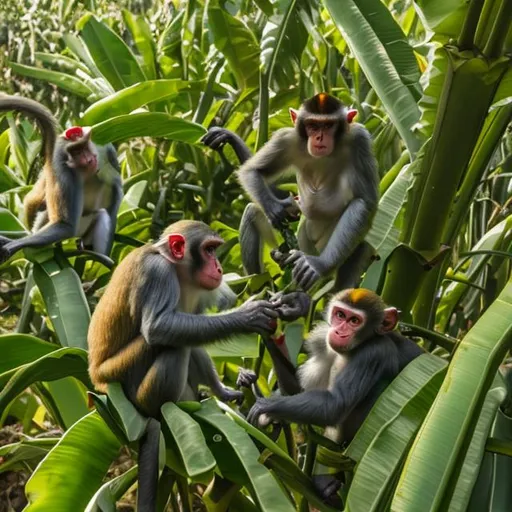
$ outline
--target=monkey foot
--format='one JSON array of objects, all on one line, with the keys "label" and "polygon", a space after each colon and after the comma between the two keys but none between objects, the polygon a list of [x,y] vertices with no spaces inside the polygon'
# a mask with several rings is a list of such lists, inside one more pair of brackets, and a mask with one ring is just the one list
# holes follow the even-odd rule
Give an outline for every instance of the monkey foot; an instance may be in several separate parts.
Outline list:
[{"label": "monkey foot", "polygon": [[343,502],[337,493],[341,486],[341,480],[332,475],[315,475],[312,477],[314,485],[325,504],[337,508],[343,509]]},{"label": "monkey foot", "polygon": [[257,376],[255,372],[249,369],[241,368],[240,366],[236,384],[236,386],[241,387],[250,388],[252,384],[256,383],[257,379]]},{"label": "monkey foot", "polygon": [[222,401],[228,402],[231,401],[235,401],[239,405],[243,402],[244,398],[244,396],[243,392],[234,390],[224,389],[222,393],[219,397]]}]

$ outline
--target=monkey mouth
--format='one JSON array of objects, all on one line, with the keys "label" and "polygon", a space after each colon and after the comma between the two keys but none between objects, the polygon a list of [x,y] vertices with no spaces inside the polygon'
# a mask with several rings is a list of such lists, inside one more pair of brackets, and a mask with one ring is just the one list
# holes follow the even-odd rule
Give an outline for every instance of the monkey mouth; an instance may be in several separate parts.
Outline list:
[{"label": "monkey mouth", "polygon": [[329,341],[330,344],[333,349],[345,348],[351,344],[349,343],[351,336],[349,335],[337,335],[335,339],[333,341],[332,337]]},{"label": "monkey mouth", "polygon": [[207,289],[213,290],[219,286],[222,280],[222,274],[216,275],[207,274],[204,277],[201,281],[201,286]]}]

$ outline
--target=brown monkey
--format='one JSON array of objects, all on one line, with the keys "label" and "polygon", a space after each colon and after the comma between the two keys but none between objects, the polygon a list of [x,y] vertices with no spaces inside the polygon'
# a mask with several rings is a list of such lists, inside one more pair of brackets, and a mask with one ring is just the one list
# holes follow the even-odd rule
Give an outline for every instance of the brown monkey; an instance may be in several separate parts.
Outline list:
[{"label": "brown monkey", "polygon": [[[120,381],[128,398],[141,412],[158,419],[160,408],[167,401],[196,400],[198,384],[207,384],[217,396],[224,400],[238,399],[244,395],[240,392],[227,389],[221,383],[210,358],[201,345],[227,338],[236,333],[256,332],[267,335],[275,330],[278,302],[248,301],[235,310],[213,315],[200,314],[201,302],[204,297],[218,288],[222,282],[222,268],[216,256],[216,250],[224,241],[203,222],[182,220],[169,226],[158,243],[136,249],[127,256],[114,271],[111,281],[92,316],[88,336],[90,377],[96,388],[104,392],[109,382]],[[139,454],[139,510],[155,511],[159,429],[151,421],[147,435],[142,439]]]},{"label": "brown monkey", "polygon": [[253,157],[241,138],[223,128],[211,128],[203,139],[204,144],[219,150],[224,143],[232,145],[242,165],[238,172],[240,183],[255,204],[250,203],[245,210],[240,227],[240,240],[243,264],[249,274],[263,272],[261,260],[262,239],[275,244],[270,224],[278,229],[296,206],[293,198],[275,187],[275,180],[290,167],[296,171],[299,194],[299,207],[303,217],[297,235],[300,251],[291,251],[289,257],[279,263],[293,265],[292,275],[297,284],[305,289],[309,288],[320,278],[337,269],[336,290],[357,285],[361,274],[371,257],[372,249],[364,240],[376,211],[378,202],[378,175],[376,162],[372,153],[370,135],[362,125],[351,123],[356,111],[348,111],[341,101],[325,93],[320,93],[304,102],[299,110],[289,109],[295,128],[281,128]]},{"label": "brown monkey", "polygon": [[24,113],[35,118],[43,134],[43,148],[45,159],[43,171],[33,188],[25,197],[24,204],[27,225],[37,232],[17,240],[0,237],[0,264],[6,260],[17,251],[27,247],[39,247],[77,236],[82,237],[85,244],[92,247],[94,251],[108,255],[112,247],[115,230],[117,213],[123,196],[119,165],[115,149],[111,143],[103,147],[92,144],[90,128],[72,127],[57,137],[57,123],[54,117],[46,107],[30,99],[2,94],[0,98],[0,111],[8,111],[12,110]]}]

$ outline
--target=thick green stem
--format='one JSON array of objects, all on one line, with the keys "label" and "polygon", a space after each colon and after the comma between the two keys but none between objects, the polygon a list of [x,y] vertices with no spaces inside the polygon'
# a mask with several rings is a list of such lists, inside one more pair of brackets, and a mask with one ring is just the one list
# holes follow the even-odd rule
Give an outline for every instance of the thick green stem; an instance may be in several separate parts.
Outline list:
[{"label": "thick green stem", "polygon": [[493,26],[491,32],[482,53],[488,58],[493,59],[499,57],[511,23],[512,15],[512,0],[502,0],[497,16],[495,17]]},{"label": "thick green stem", "polygon": [[410,153],[406,150],[404,150],[398,159],[393,165],[386,173],[383,177],[380,182],[379,189],[381,197],[391,185],[402,169],[406,164],[410,162]]},{"label": "thick green stem", "polygon": [[486,121],[478,142],[473,153],[466,175],[454,201],[453,209],[449,218],[442,237],[442,242],[450,246],[459,232],[461,227],[467,218],[467,213],[469,206],[480,183],[480,180],[508,124],[512,118],[512,105],[508,105],[492,112]]},{"label": "thick green stem", "polygon": [[471,0],[458,41],[458,46],[461,50],[472,49],[474,45],[475,34],[485,0]]},{"label": "thick green stem", "polygon": [[402,317],[403,321],[412,323],[412,309],[416,298],[425,278],[427,277],[427,271],[413,252],[402,248],[397,248],[390,258],[386,268],[386,277],[384,286],[382,290],[381,295],[385,303],[399,308],[402,312]]},{"label": "thick green stem", "polygon": [[256,151],[260,149],[268,140],[268,134],[269,126],[268,128],[269,105],[269,76],[261,70],[260,75],[260,83],[259,106],[259,118],[256,147]]},{"label": "thick green stem", "polygon": [[224,65],[225,59],[220,57],[214,68],[210,73],[208,79],[205,89],[201,94],[200,100],[192,121],[201,124],[204,120],[213,102],[214,98],[213,88],[216,82],[217,76],[221,68]]},{"label": "thick green stem", "polygon": [[432,329],[435,317],[435,301],[436,293],[438,289],[440,280],[440,275],[444,275],[445,269],[445,265],[441,264],[429,271],[418,295],[414,303],[413,310],[414,324]]}]

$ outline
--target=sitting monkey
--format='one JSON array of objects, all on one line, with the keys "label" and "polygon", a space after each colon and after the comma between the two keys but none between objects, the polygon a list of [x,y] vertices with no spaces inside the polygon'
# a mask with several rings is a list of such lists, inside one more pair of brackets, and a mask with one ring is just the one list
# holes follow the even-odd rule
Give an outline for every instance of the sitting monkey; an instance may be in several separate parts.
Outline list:
[{"label": "sitting monkey", "polygon": [[[216,255],[216,250],[224,241],[203,222],[183,220],[170,225],[156,244],[148,244],[131,252],[117,267],[92,316],[88,334],[90,377],[97,390],[106,392],[108,382],[120,382],[127,397],[141,412],[153,418],[159,418],[161,406],[167,401],[197,400],[198,384],[207,384],[215,395],[224,400],[235,400],[244,397],[241,392],[228,389],[221,382],[212,361],[203,346],[239,333],[256,332],[265,336],[275,331],[279,301],[250,300],[234,310],[212,315],[201,314],[201,305],[206,295],[213,293],[224,283],[222,267]],[[138,511],[155,511],[158,477],[158,452],[160,427],[157,421],[152,420],[140,442],[139,463]]]},{"label": "sitting monkey", "polygon": [[[302,424],[310,424],[326,427],[324,435],[337,443],[349,443],[369,413],[373,405],[389,383],[401,372],[404,367],[424,352],[415,343],[394,330],[398,319],[398,310],[393,307],[386,307],[380,297],[372,291],[360,288],[347,290],[337,293],[329,302],[326,312],[326,320],[318,325],[310,334],[304,345],[311,356],[297,371],[301,392],[292,396],[272,396],[268,398],[258,398],[248,416],[248,421],[260,427],[266,427],[272,420],[287,421]],[[324,475],[314,481],[325,500],[339,488],[340,482],[333,482],[332,477],[327,481]]]}]

